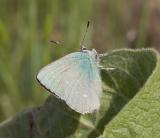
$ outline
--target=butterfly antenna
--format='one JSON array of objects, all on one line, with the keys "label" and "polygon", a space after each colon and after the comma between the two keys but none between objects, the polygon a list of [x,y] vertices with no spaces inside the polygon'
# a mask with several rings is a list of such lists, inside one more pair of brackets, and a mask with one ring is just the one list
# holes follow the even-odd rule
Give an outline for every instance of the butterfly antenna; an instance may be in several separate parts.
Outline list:
[{"label": "butterfly antenna", "polygon": [[50,42],[55,44],[58,45],[62,45],[59,41],[55,41],[51,40]]},{"label": "butterfly antenna", "polygon": [[81,45],[80,46],[82,52],[84,48],[85,50],[85,47],[83,46],[86,35],[90,24],[90,22],[88,21],[85,32],[83,38],[81,42]]}]

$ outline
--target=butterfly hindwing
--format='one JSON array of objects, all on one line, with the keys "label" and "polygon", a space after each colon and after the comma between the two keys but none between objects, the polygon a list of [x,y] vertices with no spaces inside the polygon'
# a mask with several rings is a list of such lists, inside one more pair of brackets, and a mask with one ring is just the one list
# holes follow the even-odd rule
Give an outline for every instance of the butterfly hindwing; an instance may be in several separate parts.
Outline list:
[{"label": "butterfly hindwing", "polygon": [[100,104],[99,98],[100,98],[102,91],[101,81],[98,68],[92,59],[89,55],[89,54],[81,52],[76,52],[68,55],[48,65],[40,70],[39,75],[38,73],[37,78],[41,84],[62,99],[66,101],[66,102],[70,107],[78,112],[83,113],[92,112],[97,109],[99,108]]}]

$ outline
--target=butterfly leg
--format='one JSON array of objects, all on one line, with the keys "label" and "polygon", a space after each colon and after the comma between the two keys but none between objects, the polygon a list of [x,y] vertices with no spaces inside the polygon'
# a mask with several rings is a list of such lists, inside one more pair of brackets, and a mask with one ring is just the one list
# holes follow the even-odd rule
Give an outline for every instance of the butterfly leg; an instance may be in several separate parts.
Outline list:
[{"label": "butterfly leg", "polygon": [[106,53],[104,54],[98,54],[99,57],[103,57],[109,55]]},{"label": "butterfly leg", "polygon": [[102,69],[100,70],[104,70],[111,71],[116,69],[114,68],[108,68],[110,67],[105,68],[102,66],[98,66],[98,68]]}]

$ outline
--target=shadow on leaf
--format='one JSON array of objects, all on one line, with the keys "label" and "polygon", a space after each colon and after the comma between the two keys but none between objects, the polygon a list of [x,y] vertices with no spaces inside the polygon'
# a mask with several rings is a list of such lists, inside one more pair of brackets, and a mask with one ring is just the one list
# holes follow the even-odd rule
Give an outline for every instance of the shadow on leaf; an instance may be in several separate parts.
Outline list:
[{"label": "shadow on leaf", "polygon": [[37,116],[37,120],[38,128],[40,131],[41,135],[43,135],[43,137],[50,138],[56,137],[63,138],[67,137],[72,134],[73,134],[76,129],[78,126],[80,114],[78,113],[77,113],[68,107],[65,102],[60,99],[56,98],[55,97],[51,95],[47,100],[43,107],[40,110]]}]

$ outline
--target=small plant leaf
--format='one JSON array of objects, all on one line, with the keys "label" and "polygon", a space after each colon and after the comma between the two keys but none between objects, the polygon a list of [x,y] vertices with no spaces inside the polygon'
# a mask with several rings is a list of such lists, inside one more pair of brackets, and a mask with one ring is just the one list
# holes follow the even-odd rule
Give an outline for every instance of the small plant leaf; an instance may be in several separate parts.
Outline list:
[{"label": "small plant leaf", "polygon": [[[148,77],[148,79],[145,83],[138,91],[138,92],[125,106],[110,123],[105,126],[105,129],[101,138],[132,138],[137,137],[152,138],[156,138],[160,137],[160,86],[160,58],[158,54],[157,53],[156,63],[156,67],[152,70],[152,74]],[[144,71],[144,76],[148,72],[150,67],[148,66],[144,66],[144,70],[143,69],[141,70]],[[147,60],[151,62],[151,64],[155,63],[151,57],[147,59]],[[145,63],[145,60],[140,59],[141,61]],[[138,79],[141,76],[137,76]],[[145,70],[147,71],[145,74]],[[140,75],[138,72],[136,73]],[[147,57],[142,57],[145,58]]]}]

